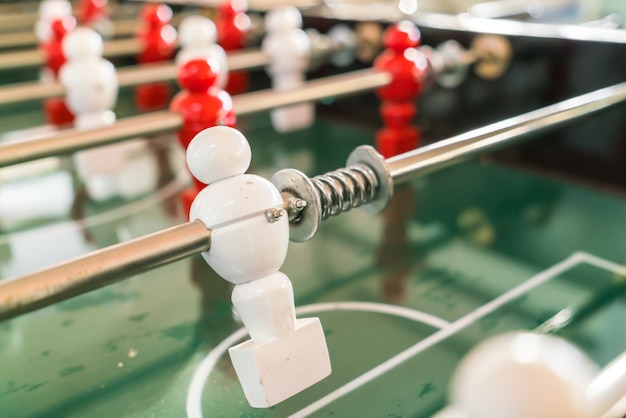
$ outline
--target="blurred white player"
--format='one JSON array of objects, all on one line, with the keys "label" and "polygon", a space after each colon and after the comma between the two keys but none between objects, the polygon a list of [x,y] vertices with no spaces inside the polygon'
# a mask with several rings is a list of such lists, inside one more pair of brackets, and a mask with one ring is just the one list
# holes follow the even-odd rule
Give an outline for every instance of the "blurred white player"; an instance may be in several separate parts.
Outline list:
[{"label": "blurred white player", "polygon": [[178,26],[178,33],[179,43],[181,47],[176,56],[176,63],[178,67],[193,59],[206,59],[215,60],[218,65],[219,71],[216,85],[220,88],[224,88],[228,80],[228,67],[227,56],[223,48],[217,44],[217,33],[215,24],[210,19],[197,15],[193,15],[185,18]]},{"label": "blurred white player", "polygon": [[519,332],[502,335],[492,338],[481,344],[466,356],[457,369],[450,388],[450,406],[438,413],[436,418],[599,418],[626,395],[626,352],[599,372],[597,367],[581,350],[564,340],[550,335],[527,332]]},{"label": "blurred white player", "polygon": [[330,361],[322,327],[318,318],[296,319],[292,285],[287,276],[279,271],[286,257],[289,238],[288,216],[282,208],[283,200],[280,193],[272,183],[262,177],[246,174],[251,158],[250,148],[244,136],[233,128],[218,126],[201,131],[192,141],[187,150],[187,163],[192,174],[200,181],[209,185],[200,192],[190,207],[190,220],[199,219],[212,230],[210,250],[201,255],[221,277],[235,285],[231,300],[239,316],[252,339],[229,349],[229,354],[248,401],[252,407],[270,407],[307,388],[330,374]]},{"label": "blurred white player", "polygon": [[[66,36],[63,42],[63,50],[68,61],[61,69],[59,78],[66,90],[67,105],[75,115],[75,127],[80,130],[87,130],[113,124],[117,117],[112,110],[116,103],[118,91],[118,81],[116,71],[113,65],[102,57],[103,45],[101,36],[92,29],[79,28]],[[157,178],[157,167],[153,158],[142,158],[130,160],[133,155],[145,154],[145,142],[134,141],[102,147],[76,153],[75,162],[78,175],[84,183],[91,198],[98,201],[105,200],[115,196],[130,198],[155,190]]]},{"label": "blurred white player", "polygon": [[[262,43],[262,49],[271,59],[271,63],[266,70],[272,78],[273,87],[277,90],[295,90],[303,84],[305,79],[305,72],[308,66],[311,47],[309,38],[302,29],[302,18],[300,12],[293,6],[271,10],[266,14],[265,21],[266,35]],[[272,122],[276,131],[283,132],[306,128],[314,124],[315,110],[313,103],[305,103],[286,107],[278,108],[271,111]]]}]

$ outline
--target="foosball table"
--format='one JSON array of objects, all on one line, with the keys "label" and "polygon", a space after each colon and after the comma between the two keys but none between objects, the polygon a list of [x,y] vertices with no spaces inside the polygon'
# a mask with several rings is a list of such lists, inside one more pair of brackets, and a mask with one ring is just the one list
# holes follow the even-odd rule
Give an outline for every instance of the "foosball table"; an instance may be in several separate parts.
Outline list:
[{"label": "foosball table", "polygon": [[626,83],[626,32],[620,27],[626,11],[620,1],[468,2],[309,2],[296,5],[238,1],[203,4],[192,2],[115,4],[45,0],[39,3],[0,3],[0,416],[15,417],[415,417],[462,418],[519,417],[626,417],[626,197]]}]

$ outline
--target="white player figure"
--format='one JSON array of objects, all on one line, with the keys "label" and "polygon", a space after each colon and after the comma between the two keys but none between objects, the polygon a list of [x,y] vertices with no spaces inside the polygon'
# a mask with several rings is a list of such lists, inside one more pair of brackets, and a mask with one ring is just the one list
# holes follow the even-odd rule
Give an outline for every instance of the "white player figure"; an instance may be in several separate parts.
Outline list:
[{"label": "white player figure", "polygon": [[[91,28],[78,28],[64,38],[62,47],[67,59],[59,74],[59,79],[65,88],[68,108],[75,114],[75,128],[81,130],[87,130],[113,124],[117,118],[113,110],[117,99],[118,83],[116,71],[112,63],[102,57],[103,51],[103,44],[101,36]],[[144,142],[134,141],[101,147],[76,153],[75,158],[76,169],[79,176],[83,181],[91,198],[98,201],[106,200],[114,196],[133,197],[153,190],[156,185],[157,170],[155,161],[140,161],[138,165],[129,163],[129,159],[132,154],[138,154],[146,147]]]},{"label": "white player figure", "polygon": [[307,388],[330,374],[331,368],[324,333],[318,318],[296,319],[292,285],[288,277],[279,270],[286,257],[289,238],[288,216],[282,208],[283,200],[280,193],[270,181],[256,175],[244,174],[251,162],[251,150],[245,138],[238,130],[223,126],[205,129],[193,139],[187,150],[187,161],[190,172],[199,180],[209,185],[197,195],[190,209],[190,220],[201,220],[212,232],[210,250],[201,255],[221,277],[235,285],[232,296],[233,305],[250,335],[251,339],[229,349],[230,356],[248,402],[254,407],[270,407]]},{"label": "white player figure", "polygon": [[[309,38],[302,29],[302,18],[300,12],[292,6],[271,10],[266,14],[265,21],[266,35],[262,43],[262,49],[271,59],[271,63],[266,70],[272,78],[273,87],[277,90],[297,90],[304,82],[305,78],[304,74],[308,66],[311,47]],[[314,123],[315,109],[311,102],[291,106],[278,108],[271,111],[272,124],[278,132],[286,132],[309,127]]]},{"label": "white player figure", "polygon": [[624,353],[599,372],[597,366],[579,349],[565,340],[551,335],[527,332],[517,332],[494,337],[482,343],[468,354],[458,367],[450,387],[450,405],[437,414],[435,418],[596,418],[602,416],[626,394],[626,353]]},{"label": "white player figure", "polygon": [[218,65],[219,71],[218,77],[216,85],[223,90],[228,80],[228,67],[227,56],[223,48],[217,44],[217,33],[216,26],[213,21],[205,17],[197,15],[193,15],[185,18],[178,26],[178,39],[181,48],[177,54],[175,60],[178,67],[182,66],[191,59],[208,59],[215,60]]}]

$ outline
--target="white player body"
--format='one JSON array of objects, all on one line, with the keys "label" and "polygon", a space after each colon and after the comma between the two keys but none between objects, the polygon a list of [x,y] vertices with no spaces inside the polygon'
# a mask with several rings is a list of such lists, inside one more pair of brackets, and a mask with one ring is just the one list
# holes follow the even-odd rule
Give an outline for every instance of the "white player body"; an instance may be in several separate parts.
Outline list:
[{"label": "white player body", "polygon": [[252,407],[270,407],[305,389],[330,374],[330,361],[322,327],[318,318],[296,319],[292,285],[287,276],[279,271],[286,257],[289,238],[288,217],[282,208],[283,200],[280,193],[272,183],[262,177],[245,174],[251,159],[250,148],[244,136],[234,129],[222,126],[204,130],[193,139],[187,150],[187,160],[190,171],[198,180],[210,184],[200,192],[190,207],[190,220],[199,219],[212,231],[210,251],[202,254],[210,266],[222,277],[235,285],[231,301],[252,339],[229,349],[230,356],[248,401]]},{"label": "white player body", "polygon": [[[266,14],[265,21],[266,35],[262,43],[262,49],[271,59],[271,63],[266,70],[272,78],[273,87],[277,90],[296,90],[305,82],[305,72],[308,66],[311,49],[310,39],[302,29],[302,18],[300,12],[292,6],[271,10]],[[304,103],[287,107],[278,108],[271,111],[272,122],[275,129],[280,132],[286,132],[309,127],[314,123],[315,109],[313,103]]]},{"label": "white player body", "polygon": [[450,388],[450,405],[437,414],[435,418],[599,418],[626,394],[626,352],[599,372],[597,367],[581,350],[564,340],[550,335],[526,332],[517,332],[494,337],[481,344],[466,356],[457,369]]},{"label": "white player body", "polygon": [[180,67],[192,59],[207,59],[214,60],[218,64],[219,72],[216,84],[221,90],[225,87],[228,80],[228,67],[227,56],[223,48],[217,44],[217,32],[215,24],[209,19],[202,16],[194,15],[185,18],[180,24],[178,28],[178,33],[179,43],[181,47],[175,58],[177,66]]},{"label": "white player body", "polygon": [[[66,36],[63,42],[63,50],[68,60],[61,69],[59,78],[66,90],[67,105],[75,115],[75,127],[80,130],[87,130],[113,124],[117,117],[112,110],[116,103],[118,91],[118,81],[115,68],[110,62],[102,57],[103,45],[101,36],[92,29],[79,28]],[[156,187],[157,171],[156,161],[152,158],[142,160],[130,161],[133,154],[138,154],[145,150],[146,145],[144,141],[133,141],[120,144],[116,144],[79,152],[75,154],[75,163],[78,175],[84,183],[91,198],[100,201],[116,196],[130,198],[152,191]]]}]

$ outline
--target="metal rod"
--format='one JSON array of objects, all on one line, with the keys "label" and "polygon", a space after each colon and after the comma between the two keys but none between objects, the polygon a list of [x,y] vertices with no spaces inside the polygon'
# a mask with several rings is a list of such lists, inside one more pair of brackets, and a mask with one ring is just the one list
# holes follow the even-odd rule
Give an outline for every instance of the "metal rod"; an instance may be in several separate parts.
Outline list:
[{"label": "metal rod", "polygon": [[[117,142],[127,139],[174,131],[182,126],[183,118],[174,112],[162,111],[121,119],[112,125],[87,131],[67,130],[58,132],[54,137],[32,140],[0,146],[0,168],[37,159],[64,154]],[[233,104],[236,115],[240,115],[269,110],[273,108],[317,100],[328,97],[352,94],[384,86],[391,82],[391,74],[368,69],[315,80],[307,83],[297,90],[284,91],[266,90],[233,96]]]},{"label": "metal rod", "polygon": [[[5,105],[62,96],[65,92],[64,86],[59,83],[45,84],[36,81],[30,82],[16,83],[0,87],[0,105]],[[177,76],[177,70],[176,65],[168,62],[123,67],[118,70],[118,81],[120,87],[129,87],[148,83],[175,80]],[[229,70],[234,71],[251,69],[266,66],[269,62],[269,57],[259,49],[249,49],[244,51],[228,52],[227,57]]]},{"label": "metal rod", "polygon": [[[18,32],[8,33],[0,33],[0,48],[35,47],[40,42],[32,29]],[[126,20],[115,21],[112,33],[111,34],[112,37],[129,37],[134,35],[137,29],[138,24],[136,19],[124,19]]]},{"label": "metal rod", "polygon": [[36,12],[28,13],[21,13],[9,13],[0,15],[0,27],[3,30],[13,30],[22,28],[33,25],[37,19],[38,15]]},{"label": "metal rod", "polygon": [[[45,57],[42,51],[38,49],[31,49],[33,50],[19,51],[0,54],[0,70],[4,70],[31,67],[35,67],[43,65]],[[135,38],[129,38],[125,39],[117,39],[104,42],[104,56],[109,58],[121,56],[139,54],[141,46],[139,40]]]},{"label": "metal rod", "polygon": [[[37,2],[32,2],[33,6],[29,11],[27,7],[13,7],[13,11],[6,5],[0,5],[0,31],[11,31],[27,29],[32,29],[39,17],[37,9]],[[125,33],[130,34],[134,33],[138,25],[138,19],[130,16],[134,15],[138,15],[139,7],[130,7],[127,3],[121,7],[112,6],[109,15],[114,22],[116,35]],[[172,24],[178,21],[176,13],[172,20]],[[80,12],[74,8],[72,15],[75,16]],[[120,24],[121,28],[117,29]]]},{"label": "metal rod", "polygon": [[386,163],[395,185],[411,180],[416,176],[434,171],[452,164],[460,160],[467,159],[478,154],[494,150],[531,137],[540,132],[614,105],[626,100],[626,82],[615,85],[573,98],[462,134],[388,159]]},{"label": "metal rod", "polygon": [[391,81],[392,77],[390,73],[382,72],[371,69],[365,69],[345,74],[317,79],[306,83],[298,89],[281,91],[273,90],[265,90],[234,96],[232,101],[237,115],[273,109],[278,107],[318,100],[329,97],[334,97],[352,94],[374,89],[388,85]]},{"label": "metal rod", "polygon": [[31,47],[35,46],[38,42],[38,39],[35,33],[31,29],[31,31],[18,32],[10,33],[4,33],[0,34],[0,48],[6,48]]},{"label": "metal rod", "polygon": [[70,129],[61,131],[53,137],[32,140],[0,146],[0,167],[7,166],[56,155],[68,154],[76,151],[100,146],[142,136],[148,136],[176,130],[183,124],[182,117],[175,113],[166,111],[161,111],[149,114],[122,119],[111,125],[97,129],[85,131]]},{"label": "metal rod", "polygon": [[[119,87],[129,87],[149,83],[176,80],[178,70],[176,64],[169,63],[160,63],[140,65],[124,68],[120,68],[118,72]],[[264,52],[259,49],[249,49],[242,51],[229,51],[227,54],[228,71],[249,70],[265,66],[269,64],[269,58]],[[1,94],[3,89],[0,89]]]},{"label": "metal rod", "polygon": [[7,105],[61,96],[65,94],[65,90],[62,84],[57,82],[48,84],[49,83],[33,82],[23,82],[21,83],[15,83],[0,87],[0,105]]},{"label": "metal rod", "polygon": [[44,270],[21,277],[0,282],[0,321],[8,319],[102,287],[139,273],[183,259],[196,253],[210,250],[211,231],[197,220],[102,249]]}]

